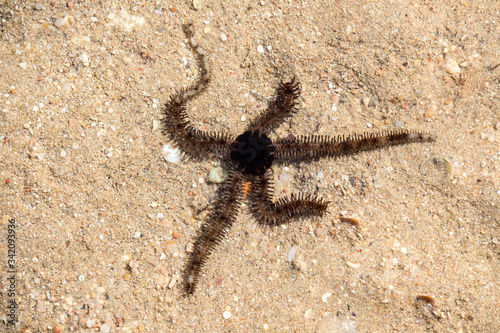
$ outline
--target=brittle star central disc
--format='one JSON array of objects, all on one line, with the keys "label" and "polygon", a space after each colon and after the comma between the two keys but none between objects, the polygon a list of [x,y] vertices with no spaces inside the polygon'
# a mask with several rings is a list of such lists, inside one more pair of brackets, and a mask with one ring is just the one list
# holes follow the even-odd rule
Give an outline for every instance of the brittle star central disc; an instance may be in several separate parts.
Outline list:
[{"label": "brittle star central disc", "polygon": [[237,165],[238,170],[244,174],[257,175],[263,175],[272,165],[274,158],[274,146],[272,145],[272,141],[266,134],[262,133],[258,130],[249,130],[238,136],[232,144],[230,157]]}]

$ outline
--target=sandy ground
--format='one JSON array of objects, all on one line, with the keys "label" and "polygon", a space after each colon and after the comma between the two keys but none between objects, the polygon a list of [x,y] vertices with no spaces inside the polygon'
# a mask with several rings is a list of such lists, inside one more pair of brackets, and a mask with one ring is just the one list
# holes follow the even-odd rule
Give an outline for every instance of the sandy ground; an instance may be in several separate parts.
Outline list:
[{"label": "sandy ground", "polygon": [[[41,2],[3,0],[0,10],[0,149],[1,280],[0,327],[10,332],[356,332],[425,332],[498,332],[500,328],[500,147],[500,8],[495,1],[237,1],[202,0],[193,2],[175,0],[164,2],[121,1]],[[166,162],[160,150],[168,141],[161,133],[162,104],[178,89],[193,82],[198,70],[180,25],[192,19],[199,42],[209,55],[213,79],[209,90],[189,105],[191,118],[200,129],[240,133],[246,123],[265,108],[280,78],[295,74],[302,85],[300,112],[273,135],[304,134],[348,134],[403,128],[426,130],[439,136],[435,143],[410,145],[339,159],[288,166],[289,180],[279,181],[286,169],[275,166],[276,196],[302,191],[313,192],[330,201],[330,215],[271,229],[259,228],[245,209],[206,266],[194,297],[182,297],[179,279],[187,250],[210,207],[208,203],[218,185],[208,183],[207,173],[219,160],[194,161],[184,158],[177,165]],[[15,296],[9,296],[8,239],[9,219],[15,219]],[[358,230],[338,220],[341,213],[357,217],[361,224]],[[11,299],[17,301],[16,327],[7,323]],[[287,252],[294,244],[298,249],[292,263],[286,261]],[[420,294],[434,297],[434,306],[418,299]],[[341,320],[352,328],[344,331],[332,328]]]}]

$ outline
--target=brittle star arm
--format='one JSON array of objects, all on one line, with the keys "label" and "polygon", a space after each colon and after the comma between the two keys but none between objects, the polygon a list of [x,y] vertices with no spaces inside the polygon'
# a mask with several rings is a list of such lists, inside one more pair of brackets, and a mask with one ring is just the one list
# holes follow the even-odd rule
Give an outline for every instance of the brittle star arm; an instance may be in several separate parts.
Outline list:
[{"label": "brittle star arm", "polygon": [[182,90],[171,97],[170,101],[167,102],[164,110],[165,116],[163,120],[164,126],[164,133],[172,139],[181,149],[189,154],[197,157],[206,155],[209,153],[227,154],[229,152],[231,143],[234,139],[228,133],[207,132],[199,130],[193,127],[186,111],[186,103],[204,91],[208,85],[210,80],[210,74],[208,61],[203,50],[198,44],[195,39],[192,24],[190,23],[183,26],[189,44],[193,52],[198,57],[198,65],[200,69],[200,74],[196,83],[190,87]]},{"label": "brittle star arm", "polygon": [[285,120],[293,115],[297,111],[296,106],[298,104],[297,100],[300,94],[300,89],[299,84],[294,77],[288,82],[281,81],[276,91],[276,95],[274,100],[270,102],[266,111],[255,119],[248,125],[246,130],[254,130],[259,129],[264,133],[268,133],[281,125]]},{"label": "brittle star arm", "polygon": [[242,182],[242,173],[232,171],[227,180],[218,190],[218,195],[219,199],[215,202],[214,206],[208,217],[207,221],[201,227],[197,238],[194,244],[194,250],[189,256],[187,263],[184,269],[183,280],[183,289],[186,294],[192,294],[195,288],[203,266],[206,261],[217,245],[225,236],[235,220],[241,204]]},{"label": "brittle star arm", "polygon": [[186,103],[182,95],[190,91],[188,90],[185,92],[180,92],[172,97],[165,107],[165,117],[163,120],[163,132],[169,137],[178,145],[181,150],[195,157],[206,156],[210,153],[219,154],[229,154],[231,143],[234,139],[231,135],[224,133],[202,131],[194,128],[187,114],[185,105]]},{"label": "brittle star arm", "polygon": [[310,135],[311,136],[301,136],[297,138],[280,138],[274,142],[275,150],[275,163],[281,163],[294,162],[308,160],[317,160],[321,158],[346,156],[351,155],[365,151],[369,151],[383,148],[391,146],[401,145],[416,142],[430,142],[435,141],[435,137],[429,133],[413,130],[393,130],[380,133],[366,133],[359,135],[339,136],[335,137]]},{"label": "brittle star arm", "polygon": [[272,200],[273,192],[273,186],[270,178],[271,174],[268,170],[265,175],[256,176],[253,182],[249,198],[250,203],[249,207],[250,211],[259,224],[273,226],[289,223],[296,218],[312,216],[322,216],[326,211],[328,203],[309,194],[306,195],[301,193],[297,195],[293,194],[289,197],[282,197],[275,201]]}]

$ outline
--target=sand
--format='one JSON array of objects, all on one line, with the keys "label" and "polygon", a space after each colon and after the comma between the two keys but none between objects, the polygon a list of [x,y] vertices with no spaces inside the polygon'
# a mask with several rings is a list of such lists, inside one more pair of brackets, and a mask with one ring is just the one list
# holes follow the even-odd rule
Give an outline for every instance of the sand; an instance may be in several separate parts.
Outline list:
[{"label": "sand", "polygon": [[[14,260],[13,267],[1,264],[0,328],[14,332],[334,332],[334,321],[345,321],[360,332],[498,332],[500,328],[500,147],[500,48],[499,5],[494,1],[253,1],[175,0],[166,2],[106,1],[59,2],[6,1],[0,8],[0,169],[1,261]],[[161,132],[162,106],[175,91],[193,83],[199,70],[180,26],[191,19],[199,43],[208,54],[213,76],[208,91],[188,105],[191,118],[199,129],[239,134],[250,120],[264,110],[279,81],[295,75],[302,87],[299,112],[272,136],[320,134],[341,135],[404,128],[428,131],[437,135],[437,142],[402,146],[339,159],[275,167],[276,197],[307,191],[330,201],[329,214],[276,228],[260,228],[244,206],[230,232],[207,263],[194,296],[183,297],[179,281],[186,256],[218,186],[208,182],[208,172],[220,162],[217,158],[198,161],[183,157],[178,164],[167,163],[160,149],[170,142]],[[15,229],[15,256],[8,258],[8,230]],[[339,220],[339,215],[355,216],[360,223],[359,229]],[[16,301],[15,326],[10,324],[10,301]],[[298,249],[292,262],[285,261],[290,247]]]}]

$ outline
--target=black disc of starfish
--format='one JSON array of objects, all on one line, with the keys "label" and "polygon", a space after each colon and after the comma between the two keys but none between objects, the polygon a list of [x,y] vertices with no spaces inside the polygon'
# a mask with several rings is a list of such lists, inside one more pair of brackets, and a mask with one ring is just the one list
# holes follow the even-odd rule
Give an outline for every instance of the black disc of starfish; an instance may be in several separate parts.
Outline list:
[{"label": "black disc of starfish", "polygon": [[299,82],[294,78],[287,82],[280,81],[274,98],[263,113],[250,122],[243,133],[235,137],[227,133],[207,132],[196,129],[189,119],[186,109],[186,104],[205,90],[210,80],[209,66],[204,52],[194,38],[192,24],[185,24],[184,30],[192,51],[197,55],[200,72],[199,79],[193,85],[174,94],[165,105],[164,132],[179,148],[192,157],[199,158],[209,157],[210,153],[222,156],[229,170],[228,179],[218,188],[218,196],[205,222],[199,232],[192,251],[189,255],[183,273],[183,291],[187,294],[193,294],[203,266],[218,244],[225,236],[235,220],[244,197],[243,185],[246,181],[252,183],[247,198],[250,212],[260,225],[274,226],[292,222],[299,218],[323,215],[327,209],[328,202],[309,194],[300,194],[273,200],[273,189],[271,167],[275,164],[317,160],[323,158],[334,158],[387,147],[415,142],[427,142],[434,141],[435,137],[426,132],[415,130],[391,130],[380,133],[364,133],[360,135],[338,136],[323,136],[313,135],[272,139],[268,135],[290,117],[297,112],[297,100],[300,94]]}]

